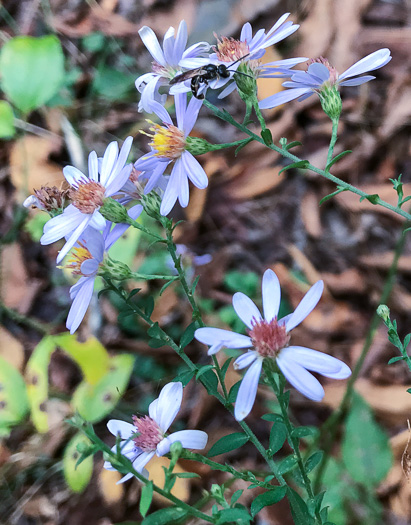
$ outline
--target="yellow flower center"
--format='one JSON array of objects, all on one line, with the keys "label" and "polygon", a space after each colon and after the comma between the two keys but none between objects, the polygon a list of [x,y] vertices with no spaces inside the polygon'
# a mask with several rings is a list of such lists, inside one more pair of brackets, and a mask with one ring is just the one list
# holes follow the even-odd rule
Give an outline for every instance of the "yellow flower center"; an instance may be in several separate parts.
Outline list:
[{"label": "yellow flower center", "polygon": [[83,275],[81,271],[81,267],[82,263],[90,259],[94,259],[87,247],[82,242],[78,242],[78,246],[73,249],[65,267],[71,270],[74,275]]},{"label": "yellow flower center", "polygon": [[186,148],[186,140],[183,132],[175,126],[170,124],[163,126],[156,124],[149,120],[146,121],[153,125],[148,129],[153,133],[147,133],[142,131],[142,133],[152,138],[152,142],[149,145],[156,151],[155,155],[161,157],[168,158],[174,160],[178,159],[182,154]]}]

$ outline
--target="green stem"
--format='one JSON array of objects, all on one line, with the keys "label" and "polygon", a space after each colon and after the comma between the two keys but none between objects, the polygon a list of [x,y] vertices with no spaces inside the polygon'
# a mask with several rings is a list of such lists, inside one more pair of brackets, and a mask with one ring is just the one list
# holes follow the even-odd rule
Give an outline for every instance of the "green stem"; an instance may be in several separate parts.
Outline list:
[{"label": "green stem", "polygon": [[[327,171],[318,168],[307,162],[306,168],[326,178],[338,186],[342,187],[346,190],[358,195],[362,199],[368,199],[372,196],[372,204],[379,205],[411,221],[411,214],[404,211],[398,207],[394,206],[383,200],[377,195],[371,195],[336,177]],[[220,110],[208,101],[204,100],[204,105],[214,112],[216,116],[229,123],[246,134],[254,140],[264,145],[283,156],[289,159],[294,163],[303,160],[284,149],[279,147],[274,144],[266,144],[262,138],[241,124],[235,121],[231,115],[224,110]]]},{"label": "green stem", "polygon": [[236,146],[244,146],[253,140],[252,138],[247,138],[249,139],[243,139],[236,141],[228,143],[212,144],[210,144],[211,150],[212,151],[222,150],[223,149]]},{"label": "green stem", "polygon": [[[281,373],[278,374],[279,382],[278,385],[272,370],[264,362],[264,370],[266,377],[278,400],[283,420],[287,433],[288,441],[293,450],[304,485],[308,498],[312,500],[314,497],[314,493],[311,484],[311,482],[307,474],[299,448],[299,442],[298,438],[295,438],[293,434],[293,428],[288,415],[287,405],[284,401],[284,395],[283,391],[284,385],[284,379]],[[324,523],[323,522],[318,510],[316,513],[316,521],[320,524]]]},{"label": "green stem", "polygon": [[337,118],[332,119],[332,134],[329,147],[326,166],[326,170],[328,173],[327,167],[331,161],[332,160],[334,148],[337,140],[338,127],[339,121],[339,117],[335,117]]},{"label": "green stem", "polygon": [[157,279],[162,280],[173,281],[180,280],[178,276],[163,275],[149,274],[144,274],[137,272],[132,272],[130,276],[130,278],[131,278],[138,281],[141,280],[155,280]]},{"label": "green stem", "polygon": [[165,242],[165,240],[160,236],[152,232],[139,223],[137,220],[133,219],[129,216],[128,215],[127,224],[128,224],[133,227],[140,230],[150,236],[154,238],[158,241],[161,242]]},{"label": "green stem", "polygon": [[[329,418],[324,424],[320,436],[324,436],[324,441],[321,448],[324,450],[323,458],[316,472],[316,476],[314,485],[317,491],[320,489],[322,480],[336,437],[338,428],[343,419],[352,400],[354,385],[359,375],[366,357],[371,347],[378,327],[381,320],[376,311],[372,318],[368,332],[359,358],[347,383],[347,387],[343,398],[338,408]],[[405,246],[405,235],[406,229],[410,227],[411,223],[405,223],[402,233],[396,245],[394,255],[383,290],[380,297],[379,304],[386,304],[392,291],[394,285],[399,259]]]},{"label": "green stem", "polygon": [[255,112],[260,124],[263,131],[266,129],[266,125],[265,120],[263,116],[259,107],[258,100],[256,96],[254,94],[253,101],[253,105]]}]

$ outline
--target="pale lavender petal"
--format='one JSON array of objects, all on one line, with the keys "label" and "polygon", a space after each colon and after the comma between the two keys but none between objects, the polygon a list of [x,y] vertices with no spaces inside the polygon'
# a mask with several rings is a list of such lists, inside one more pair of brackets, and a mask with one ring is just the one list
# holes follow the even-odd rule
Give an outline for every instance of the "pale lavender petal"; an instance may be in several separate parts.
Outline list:
[{"label": "pale lavender petal", "polygon": [[290,15],[290,13],[284,13],[277,21],[267,33],[267,36],[269,36],[277,30],[286,20]]},{"label": "pale lavender petal", "polygon": [[156,36],[153,30],[147,26],[143,26],[138,32],[144,44],[155,61],[159,63],[160,65],[165,66],[167,65],[165,59],[163,52]]},{"label": "pale lavender petal", "polygon": [[200,189],[205,189],[208,185],[208,178],[204,170],[200,164],[192,154],[188,151],[184,151],[181,157],[181,161],[183,165],[185,173],[194,185],[195,186]]},{"label": "pale lavender petal", "polygon": [[128,440],[136,431],[135,426],[125,421],[112,419],[108,421],[107,426],[108,430],[115,436],[120,436],[120,438],[124,440]]},{"label": "pale lavender petal", "polygon": [[[152,458],[154,456],[155,452],[142,452],[133,462],[133,467],[137,472],[141,472],[142,470],[145,466]],[[120,480],[121,483],[124,480]]]},{"label": "pale lavender petal", "polygon": [[240,36],[240,40],[243,42],[245,42],[249,43],[252,39],[252,27],[250,23],[248,22],[243,25]]},{"label": "pale lavender petal", "polygon": [[182,57],[185,47],[186,47],[188,35],[186,21],[182,20],[179,25],[176,36],[174,44],[174,51],[173,56],[174,64],[178,64]]},{"label": "pale lavender petal", "polygon": [[173,433],[162,440],[157,446],[157,455],[162,456],[168,453],[172,444],[178,441],[180,442],[183,448],[199,450],[203,449],[206,445],[208,440],[208,436],[205,432],[197,430],[184,430]]},{"label": "pale lavender petal", "polygon": [[179,93],[174,96],[175,104],[176,117],[178,129],[183,130],[184,128],[184,121],[185,115],[187,108],[187,95],[184,93]]},{"label": "pale lavender petal", "polygon": [[172,170],[168,184],[167,188],[171,185],[175,186],[177,191],[178,199],[180,204],[183,208],[187,206],[189,201],[189,188],[187,175],[185,172],[181,158],[178,158]]},{"label": "pale lavender petal", "polygon": [[319,78],[322,82],[324,82],[328,80],[330,76],[330,72],[329,70],[324,64],[320,63],[313,63],[308,67],[308,71],[309,73],[314,75]]},{"label": "pale lavender petal", "polygon": [[68,238],[66,243],[60,251],[56,260],[57,263],[61,262],[61,261],[74,245],[82,233],[86,228],[91,221],[91,215],[83,215],[84,218],[77,228],[74,230]]},{"label": "pale lavender petal", "polygon": [[176,416],[181,406],[183,391],[183,387],[181,382],[173,382],[165,385],[162,389],[158,398],[158,403],[156,409],[156,421],[162,431],[166,432]]},{"label": "pale lavender petal", "polygon": [[146,73],[138,77],[135,82],[135,85],[138,91],[140,92],[144,91],[145,87],[153,80],[158,80],[159,76],[159,75],[149,72],[151,73]]},{"label": "pale lavender petal", "polygon": [[286,358],[288,362],[292,361],[299,364],[305,369],[319,373],[327,377],[338,379],[345,379],[351,375],[351,370],[344,362],[332,356],[314,350],[309,348],[298,346],[292,346],[282,349],[280,355]]},{"label": "pale lavender petal", "polygon": [[178,196],[178,192],[179,188],[170,178],[163,196],[160,208],[161,215],[166,216],[171,211],[175,204]]},{"label": "pale lavender petal", "polygon": [[[179,65],[183,67],[187,67],[189,69],[193,69],[199,66],[192,65],[189,61],[190,59],[195,57],[206,52],[210,50],[210,44],[206,42],[199,42],[187,48],[182,55],[182,57],[179,61]],[[189,65],[183,65],[182,62],[183,60],[185,64]],[[203,59],[206,61],[208,58]],[[207,61],[203,63],[208,63]]]},{"label": "pale lavender petal", "polygon": [[291,22],[284,24],[284,27],[279,30],[280,31],[274,33],[271,37],[267,39],[261,47],[266,48],[270,46],[279,42],[292,34],[296,31],[297,31],[300,26],[296,24],[297,25],[293,25],[292,22]]},{"label": "pale lavender petal", "polygon": [[113,169],[113,171],[118,172],[123,169],[127,161],[132,145],[133,141],[133,137],[130,136],[125,139],[121,148],[120,151],[117,161]]},{"label": "pale lavender petal", "polygon": [[165,59],[167,64],[173,64],[174,62],[174,35],[175,31],[173,27],[170,27],[166,32],[163,39],[163,50]]},{"label": "pale lavender petal", "polygon": [[151,111],[155,113],[160,119],[163,122],[167,124],[173,124],[172,120],[169,114],[165,108],[159,103],[157,101],[153,100],[149,105],[151,109]]},{"label": "pale lavender petal", "polygon": [[286,328],[287,332],[291,331],[294,328],[304,320],[311,312],[317,304],[321,297],[324,288],[324,284],[322,280],[320,280],[313,285],[305,295],[289,319],[286,324]]},{"label": "pale lavender petal", "polygon": [[298,98],[303,95],[312,91],[311,88],[295,88],[277,93],[266,98],[259,102],[260,109],[267,109],[276,107],[293,100]]},{"label": "pale lavender petal", "polygon": [[366,72],[375,70],[380,68],[387,64],[391,60],[390,51],[388,48],[383,48],[372,53],[361,59],[339,76],[339,80],[341,80],[361,74]]},{"label": "pale lavender petal", "polygon": [[66,323],[66,327],[70,332],[72,334],[77,330],[83,319],[90,303],[93,294],[94,282],[95,278],[94,277],[86,277],[82,283],[81,287],[76,289],[76,295],[74,299],[70,308]]},{"label": "pale lavender petal", "polygon": [[254,318],[257,322],[262,319],[260,311],[252,300],[242,292],[236,292],[233,297],[233,306],[238,316],[249,329],[252,329],[252,321]]},{"label": "pale lavender petal", "polygon": [[82,235],[80,240],[85,243],[87,248],[92,256],[99,262],[103,259],[104,249],[104,239],[101,233],[97,231],[93,228],[87,228]]},{"label": "pale lavender petal", "polygon": [[235,82],[233,82],[227,86],[218,96],[218,99],[223,99],[235,90],[237,86]]},{"label": "pale lavender petal", "polygon": [[324,396],[324,389],[316,378],[303,367],[293,361],[289,360],[284,357],[280,354],[276,361],[280,369],[285,377],[290,383],[292,385],[305,396],[315,401],[321,401]]},{"label": "pale lavender petal", "polygon": [[207,345],[212,345],[221,344],[226,347],[236,349],[253,347],[252,346],[251,338],[245,335],[218,328],[207,327],[203,327],[195,330],[195,338],[200,342]]},{"label": "pale lavender petal", "polygon": [[205,58],[197,57],[192,57],[190,58],[183,58],[179,63],[180,66],[187,69],[195,69],[203,66],[213,62],[212,59],[210,62],[210,57]]},{"label": "pale lavender petal", "polygon": [[118,156],[118,145],[116,141],[112,141],[108,146],[105,151],[103,158],[100,174],[100,183],[105,187],[107,187],[109,182],[110,176],[112,172],[114,165],[117,160]]},{"label": "pale lavender petal", "polygon": [[23,203],[23,206],[27,208],[29,208],[33,206],[39,208],[37,209],[45,210],[44,206],[40,203],[39,199],[34,195],[31,195],[27,197]]},{"label": "pale lavender petal", "polygon": [[[135,476],[131,473],[128,473],[117,482],[116,481],[116,485],[121,484],[127,481],[133,477]],[[114,470],[116,470],[115,468]]]},{"label": "pale lavender petal", "polygon": [[203,103],[203,100],[200,100],[195,97],[192,97],[189,103],[184,117],[184,122],[183,127],[185,138],[189,135],[193,128],[197,119],[198,115]]},{"label": "pale lavender petal", "polygon": [[83,276],[88,277],[95,276],[99,267],[99,263],[100,262],[95,259],[88,259],[81,263],[80,270]]},{"label": "pale lavender petal", "polygon": [[95,210],[91,216],[89,216],[90,218],[89,226],[96,229],[97,230],[102,230],[105,228],[106,224],[106,220],[98,210]]},{"label": "pale lavender petal", "polygon": [[150,403],[148,411],[149,412],[149,416],[154,420],[157,421],[157,416],[158,398],[156,399]]},{"label": "pale lavender petal", "polygon": [[254,36],[249,44],[250,52],[257,50],[264,41],[266,35],[265,34],[265,30],[260,28]]},{"label": "pale lavender petal", "polygon": [[96,182],[99,182],[98,165],[98,160],[97,155],[95,151],[93,151],[89,154],[88,161],[88,167],[89,179]]},{"label": "pale lavender petal", "polygon": [[145,154],[137,160],[134,164],[135,168],[140,171],[150,171],[156,168],[159,162],[161,162],[165,159],[161,159],[157,156],[155,151],[152,151]]},{"label": "pale lavender petal", "polygon": [[151,106],[153,102],[157,102],[157,96],[159,85],[162,84],[160,75],[157,75],[147,82],[147,84],[141,90],[141,98],[139,104],[139,111],[143,110],[147,113],[152,113],[153,111]]},{"label": "pale lavender petal", "polygon": [[159,162],[155,168],[151,173],[147,182],[144,188],[144,194],[148,194],[151,191],[158,186],[158,183],[164,173],[164,172],[168,165],[168,163],[164,162]]},{"label": "pale lavender petal", "polygon": [[259,379],[261,372],[263,360],[258,358],[250,367],[245,374],[241,382],[236,401],[235,406],[234,414],[237,421],[243,420],[250,412],[254,404],[258,387]]},{"label": "pale lavender petal", "polygon": [[361,85],[372,80],[376,78],[375,76],[370,75],[367,75],[360,77],[346,80],[338,83],[341,86],[356,86]]},{"label": "pale lavender petal", "polygon": [[84,174],[78,169],[73,166],[65,166],[63,169],[63,174],[67,181],[71,186],[77,186],[78,183],[84,181],[88,181],[88,177]]},{"label": "pale lavender petal", "polygon": [[266,321],[270,321],[277,317],[280,305],[281,299],[281,293],[280,284],[278,278],[275,273],[271,269],[267,269],[263,275],[262,286],[262,297],[263,305],[264,317]]},{"label": "pale lavender petal", "polygon": [[248,351],[240,356],[234,361],[233,365],[234,369],[242,369],[248,366],[255,361],[258,357],[258,353],[255,351]]},{"label": "pale lavender petal", "polygon": [[262,67],[285,67],[290,68],[300,63],[306,62],[310,59],[306,57],[295,57],[297,58],[292,58],[279,60],[262,64]]},{"label": "pale lavender petal", "polygon": [[129,178],[132,170],[132,164],[128,164],[122,168],[120,172],[113,171],[111,176],[106,187],[106,191],[105,193],[106,197],[114,195],[119,192]]},{"label": "pale lavender petal", "polygon": [[62,214],[51,219],[45,224],[43,236],[41,237],[40,242],[43,245],[50,244],[68,235],[80,225],[83,223],[85,217],[90,217],[83,214],[76,208],[72,205],[69,205]]}]

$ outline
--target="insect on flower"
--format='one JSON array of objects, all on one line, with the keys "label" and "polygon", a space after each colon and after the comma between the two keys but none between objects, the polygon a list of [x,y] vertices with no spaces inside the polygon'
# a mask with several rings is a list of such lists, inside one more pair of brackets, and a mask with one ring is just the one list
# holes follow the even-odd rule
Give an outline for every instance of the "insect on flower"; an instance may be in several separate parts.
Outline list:
[{"label": "insect on flower", "polygon": [[[218,80],[221,78],[229,78],[232,71],[230,68],[248,56],[249,53],[238,59],[229,66],[222,64],[217,65],[211,63],[195,69],[189,70],[178,75],[171,80],[168,84],[173,85],[191,79],[191,89],[194,97],[201,100],[204,99],[204,94],[199,92],[201,87],[207,87],[209,83],[214,80]],[[237,73],[246,76],[250,76],[245,73],[239,72]]]}]

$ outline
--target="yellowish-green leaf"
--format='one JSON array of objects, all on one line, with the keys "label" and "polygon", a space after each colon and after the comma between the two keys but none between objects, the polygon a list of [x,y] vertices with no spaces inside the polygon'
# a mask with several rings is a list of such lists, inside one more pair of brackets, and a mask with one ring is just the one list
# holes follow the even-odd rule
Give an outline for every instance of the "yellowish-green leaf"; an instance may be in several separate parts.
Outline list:
[{"label": "yellowish-green leaf", "polygon": [[9,427],[20,422],[25,416],[29,409],[25,382],[18,370],[2,357],[0,357],[0,434],[7,435]]},{"label": "yellowish-green leaf", "polygon": [[0,103],[0,138],[4,139],[13,137],[15,133],[14,121],[14,117],[12,109],[10,105],[7,101],[2,100]]},{"label": "yellowish-green leaf", "polygon": [[110,357],[104,346],[95,338],[91,337],[84,342],[78,342],[76,336],[65,333],[54,337],[55,344],[70,355],[70,356],[79,366],[84,376],[85,381],[91,385],[96,385],[108,372],[110,364]]},{"label": "yellowish-green leaf", "polygon": [[64,57],[60,42],[56,36],[51,35],[39,38],[28,36],[17,36],[5,43],[0,53],[0,64],[1,86],[10,101],[23,113],[27,113],[43,105],[57,93],[64,80]]},{"label": "yellowish-green leaf", "polygon": [[81,432],[77,434],[70,440],[65,449],[63,459],[63,469],[65,480],[72,491],[79,493],[85,489],[90,481],[93,469],[93,456],[91,455],[87,457],[77,464],[81,456],[77,446],[91,445],[91,441]]},{"label": "yellowish-green leaf", "polygon": [[73,410],[78,411],[81,416],[86,420],[93,423],[99,421],[111,412],[125,390],[132,372],[134,361],[134,356],[127,354],[122,354],[111,358],[108,372],[105,375],[97,384],[93,385],[84,381],[77,387],[72,399]]},{"label": "yellowish-green leaf", "polygon": [[53,337],[45,336],[35,348],[27,364],[26,371],[26,377],[27,391],[31,412],[31,418],[38,432],[47,432],[49,428],[48,417],[45,409],[48,396],[48,367],[51,355],[55,348]]}]

